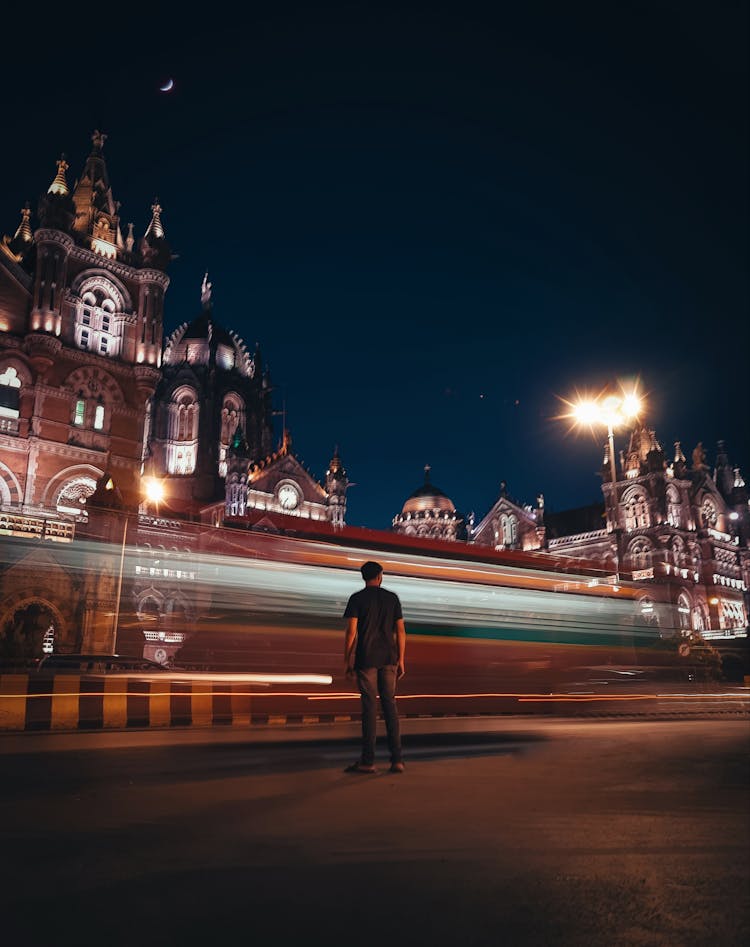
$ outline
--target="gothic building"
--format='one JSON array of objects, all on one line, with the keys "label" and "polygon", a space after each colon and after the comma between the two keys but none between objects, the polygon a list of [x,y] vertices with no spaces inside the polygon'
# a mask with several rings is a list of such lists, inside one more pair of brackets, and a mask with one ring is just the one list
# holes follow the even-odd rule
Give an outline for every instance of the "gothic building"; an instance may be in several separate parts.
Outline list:
[{"label": "gothic building", "polygon": [[643,609],[650,609],[649,585],[660,584],[675,608],[675,626],[685,631],[698,631],[706,637],[727,636],[747,628],[747,592],[750,580],[748,492],[739,470],[731,466],[723,442],[719,442],[713,473],[706,465],[702,445],[696,446],[689,466],[677,441],[673,461],[668,461],[653,431],[641,423],[631,432],[629,443],[613,476],[609,450],[605,449],[602,473],[603,505],[598,511],[586,508],[576,511],[583,530],[573,531],[571,517],[546,513],[540,496],[536,509],[511,500],[503,489],[499,500],[472,533],[472,542],[493,547],[532,550],[601,563],[603,573],[626,577],[643,585]]},{"label": "gothic building", "polygon": [[141,473],[159,477],[174,508],[198,510],[209,520],[225,509],[238,514],[254,508],[344,523],[348,480],[337,453],[323,483],[316,481],[292,453],[288,434],[275,452],[271,379],[258,347],[251,354],[236,333],[224,329],[214,317],[211,284],[204,277],[199,314],[173,332],[162,349],[164,300],[169,281],[165,271],[171,257],[157,201],[151,206],[151,219],[138,241],[131,223],[124,238],[103,152],[106,136],[97,131],[92,136],[92,149],[79,178],[69,187],[66,160],[57,161],[57,173],[39,203],[36,227],[28,204],[13,237],[6,236],[0,245],[0,505],[80,517],[101,476],[111,474],[127,502],[138,504]]},{"label": "gothic building", "polygon": [[39,202],[35,228],[28,204],[13,238],[5,237],[0,245],[0,505],[77,514],[106,470],[112,470],[124,494],[135,497],[143,452],[143,416],[160,379],[164,296],[170,281],[165,271],[171,256],[161,220],[161,208],[156,201],[141,239],[136,240],[132,223],[123,239],[120,224],[120,205],[114,199],[103,154],[105,135],[94,132],[91,151],[80,176],[71,187],[67,179],[68,163],[61,157],[56,174]]},{"label": "gothic building", "polygon": [[[120,611],[132,615],[132,648],[163,660],[173,655],[211,606],[212,577],[199,575],[194,553],[221,547],[221,525],[228,521],[251,529],[337,532],[345,526],[348,476],[336,449],[323,479],[317,481],[294,452],[288,430],[274,443],[271,376],[257,347],[250,353],[242,339],[215,320],[211,284],[204,277],[199,311],[163,341],[164,307],[171,253],[156,200],[138,238],[131,222],[122,233],[119,203],[114,198],[103,151],[106,136],[96,131],[80,176],[69,185],[67,161],[62,157],[34,216],[26,204],[15,232],[0,242],[0,535],[32,537],[32,551],[8,543],[0,565],[0,630],[32,627],[41,642],[68,650],[110,650],[121,632]],[[430,470],[393,520],[393,530],[406,536],[599,562],[603,576],[635,580],[647,611],[654,586],[673,603],[676,627],[711,637],[745,633],[750,573],[748,492],[739,470],[731,465],[721,441],[712,471],[699,444],[689,465],[678,443],[670,462],[652,430],[639,423],[618,463],[607,450],[602,468],[603,503],[599,507],[550,514],[540,494],[534,504],[519,503],[502,482],[499,497],[475,527],[472,514],[465,523],[450,498],[430,482]],[[167,500],[161,510],[144,507],[141,487],[144,474],[162,479]],[[81,539],[81,556],[54,556],[49,549]],[[125,547],[137,550],[124,583]],[[172,565],[165,566],[161,552],[169,552]]]},{"label": "gothic building", "polygon": [[205,276],[201,293],[201,313],[189,323],[182,324],[168,339],[165,347],[161,376],[154,398],[153,419],[148,418],[146,439],[150,449],[149,468],[167,479],[165,491],[170,497],[211,501],[223,496],[228,453],[233,442],[240,437],[253,458],[263,457],[271,451],[273,438],[270,374],[264,369],[259,348],[251,355],[235,332],[225,330],[214,318],[210,283]]},{"label": "gothic building", "polygon": [[[250,353],[241,339],[215,321],[210,283],[204,278],[199,313],[163,341],[164,303],[169,280],[165,270],[172,259],[157,200],[139,239],[131,222],[122,233],[119,203],[115,200],[104,155],[105,136],[97,131],[80,176],[69,185],[67,161],[62,157],[34,216],[27,203],[15,232],[0,242],[0,534],[70,543],[74,538],[108,542],[96,555],[86,552],[86,567],[69,569],[40,549],[16,562],[0,561],[0,633],[36,614],[45,634],[64,650],[109,650],[116,638],[120,610],[136,617],[138,639],[154,657],[173,654],[210,602],[204,595],[189,594],[186,585],[197,578],[188,561],[198,547],[186,520],[217,527],[227,514],[244,518],[248,526],[276,530],[279,518],[322,520],[344,526],[348,478],[336,451],[321,484],[292,452],[288,431],[274,449],[272,385],[258,348]],[[166,500],[160,510],[143,506],[143,475],[161,479]],[[122,587],[125,543],[138,549],[138,562]],[[160,562],[160,549],[185,558],[185,568],[167,570]],[[96,517],[86,503],[92,499],[108,508]]]}]

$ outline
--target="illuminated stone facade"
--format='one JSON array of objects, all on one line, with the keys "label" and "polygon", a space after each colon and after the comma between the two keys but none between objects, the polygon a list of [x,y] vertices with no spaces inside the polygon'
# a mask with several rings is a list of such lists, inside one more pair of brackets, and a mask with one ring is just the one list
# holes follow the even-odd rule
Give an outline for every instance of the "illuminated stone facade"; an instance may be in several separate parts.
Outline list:
[{"label": "illuminated stone facade", "polygon": [[56,176],[39,203],[37,227],[33,230],[28,206],[13,238],[5,237],[0,246],[0,505],[76,516],[106,470],[112,470],[125,494],[135,495],[143,450],[142,418],[160,377],[164,293],[170,283],[165,271],[170,255],[160,218],[161,208],[153,204],[151,221],[137,246],[131,224],[124,240],[120,231],[119,206],[114,200],[103,155],[104,135],[93,135],[93,146],[79,179],[71,189],[66,180],[67,163],[60,159]]},{"label": "illuminated stone facade", "polygon": [[685,632],[696,631],[709,638],[744,634],[747,627],[747,596],[750,574],[748,491],[738,468],[731,467],[723,442],[719,442],[714,469],[707,467],[701,444],[695,449],[689,466],[678,441],[672,462],[668,462],[654,432],[642,424],[633,430],[613,480],[608,449],[605,453],[602,469],[603,506],[599,512],[599,524],[590,522],[585,530],[573,533],[564,515],[546,514],[540,497],[535,508],[515,503],[504,493],[472,533],[472,542],[497,548],[533,550],[601,563],[603,573],[628,577],[643,585],[643,609],[650,608],[649,586],[657,583],[666,590],[675,610],[674,626]]}]

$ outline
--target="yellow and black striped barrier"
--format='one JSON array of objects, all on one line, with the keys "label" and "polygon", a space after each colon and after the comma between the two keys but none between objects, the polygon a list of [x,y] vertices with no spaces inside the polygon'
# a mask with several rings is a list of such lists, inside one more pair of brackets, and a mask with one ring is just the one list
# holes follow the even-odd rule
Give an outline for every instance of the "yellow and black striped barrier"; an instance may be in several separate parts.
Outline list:
[{"label": "yellow and black striped barrier", "polygon": [[268,714],[256,705],[257,692],[248,691],[247,685],[207,681],[180,681],[147,679],[127,676],[97,677],[69,674],[41,678],[32,674],[0,674],[0,730],[11,731],[88,730],[105,729],[232,726],[308,724],[358,720],[359,715],[321,714]]}]

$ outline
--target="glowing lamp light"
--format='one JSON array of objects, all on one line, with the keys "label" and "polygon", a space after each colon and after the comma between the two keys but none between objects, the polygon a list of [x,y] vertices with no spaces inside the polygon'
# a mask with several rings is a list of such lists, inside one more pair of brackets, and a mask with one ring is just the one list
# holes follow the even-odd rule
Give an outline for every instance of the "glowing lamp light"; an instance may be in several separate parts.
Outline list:
[{"label": "glowing lamp light", "polygon": [[729,519],[733,521],[734,521],[738,520],[739,516],[739,515],[736,511],[732,511],[729,515]]},{"label": "glowing lamp light", "polygon": [[601,394],[595,397],[587,397],[575,402],[565,402],[571,410],[564,417],[572,418],[576,423],[592,427],[598,424],[604,425],[611,429],[631,421],[640,415],[644,408],[643,400],[636,389],[628,390],[622,389],[620,394]]},{"label": "glowing lamp light", "polygon": [[712,605],[716,605],[719,603],[719,599],[717,597],[713,597],[709,599],[709,603]]},{"label": "glowing lamp light", "polygon": [[146,497],[150,502],[157,503],[163,499],[164,495],[164,490],[162,482],[155,478],[148,478],[144,484]]},{"label": "glowing lamp light", "polygon": [[578,403],[573,406],[573,415],[575,419],[581,423],[588,424],[593,424],[599,419],[599,408],[596,402],[589,400],[585,400]]}]

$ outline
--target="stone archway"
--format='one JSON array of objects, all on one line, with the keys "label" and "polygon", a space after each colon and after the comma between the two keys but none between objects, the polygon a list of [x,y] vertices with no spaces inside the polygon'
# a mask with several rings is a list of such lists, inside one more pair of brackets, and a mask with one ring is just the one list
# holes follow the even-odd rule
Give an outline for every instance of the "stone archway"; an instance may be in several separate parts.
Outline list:
[{"label": "stone archway", "polygon": [[0,626],[0,658],[13,661],[32,661],[40,658],[56,649],[57,642],[64,639],[64,627],[58,611],[47,602],[31,600],[16,605],[6,614]]}]

